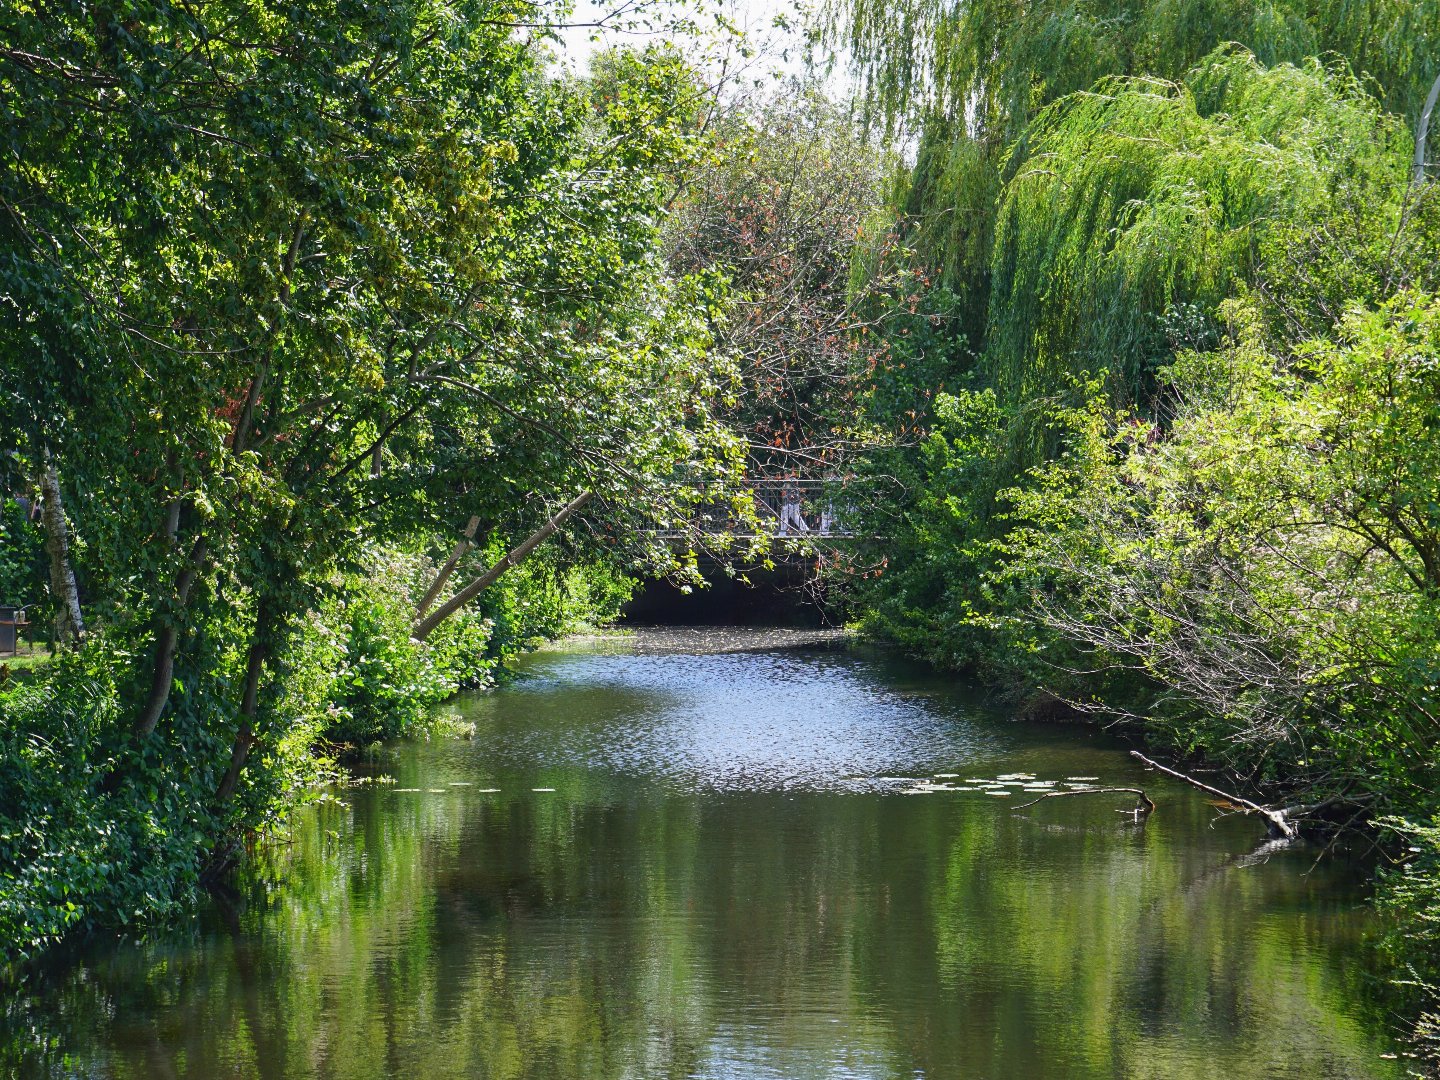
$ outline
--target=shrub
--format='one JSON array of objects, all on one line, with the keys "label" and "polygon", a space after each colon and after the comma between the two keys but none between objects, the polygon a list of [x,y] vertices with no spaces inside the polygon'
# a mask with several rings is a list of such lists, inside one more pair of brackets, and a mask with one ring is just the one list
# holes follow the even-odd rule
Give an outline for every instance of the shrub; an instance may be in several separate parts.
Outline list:
[{"label": "shrub", "polygon": [[119,667],[98,639],[82,653],[61,658],[44,683],[22,683],[0,695],[0,934],[0,961],[28,955],[77,928],[99,925],[124,925],[163,917],[188,903],[198,882],[206,841],[214,826],[203,798],[196,798],[196,779],[166,768],[159,755],[150,755],[116,781],[115,765],[119,755],[139,753],[122,738],[115,679]]}]

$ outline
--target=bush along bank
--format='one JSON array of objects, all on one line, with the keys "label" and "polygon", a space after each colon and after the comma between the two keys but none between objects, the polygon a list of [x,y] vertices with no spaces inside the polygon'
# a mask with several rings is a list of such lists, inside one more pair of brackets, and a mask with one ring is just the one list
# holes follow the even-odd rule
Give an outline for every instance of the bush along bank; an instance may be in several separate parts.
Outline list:
[{"label": "bush along bank", "polygon": [[489,686],[519,652],[542,640],[614,618],[630,592],[629,580],[600,566],[564,567],[544,559],[525,564],[421,643],[410,638],[416,602],[435,575],[434,561],[421,555],[371,548],[358,572],[336,579],[317,606],[297,622],[278,663],[281,670],[274,712],[285,729],[247,769],[247,783],[229,801],[216,799],[230,745],[215,733],[233,726],[233,717],[219,716],[243,655],[220,626],[192,666],[178,673],[175,705],[157,730],[158,738],[136,743],[124,705],[132,644],[118,631],[99,630],[77,651],[59,654],[41,675],[0,686],[0,966],[12,965],[77,932],[149,925],[190,908],[207,877],[226,867],[245,838],[284,827],[287,817],[337,777],[342,756],[377,740],[428,735],[436,726],[435,706],[461,689]]},{"label": "bush along bank", "polygon": [[1419,166],[1413,122],[1388,111],[1343,64],[1264,64],[1239,47],[1223,46],[1173,80],[1113,76],[1040,108],[1009,146],[989,228],[936,239],[924,230],[967,194],[968,143],[937,130],[921,156],[897,228],[933,286],[902,299],[876,352],[868,392],[876,451],[869,467],[901,494],[861,530],[887,539],[858,590],[863,623],[946,667],[969,668],[1000,687],[1128,724],[1157,746],[1228,767],[1236,787],[1282,803],[1324,804],[1309,829],[1364,828],[1400,866],[1380,876],[1385,905],[1402,918],[1390,955],[1423,1020],[1417,1038],[1433,1055],[1440,917],[1435,836],[1440,812],[1440,182]]},{"label": "bush along bank", "polygon": [[[1415,1016],[1417,1049],[1433,1069],[1440,1063],[1440,766],[1435,740],[1440,707],[1440,582],[1426,553],[1439,551],[1440,297],[1408,292],[1372,311],[1349,315],[1335,338],[1283,357],[1257,338],[1251,310],[1230,307],[1226,347],[1180,355],[1165,373],[1174,401],[1163,424],[1119,408],[1093,384],[1076,387],[1077,405],[1051,408],[1045,420],[1060,449],[988,497],[963,485],[1004,453],[1007,418],[994,395],[980,390],[943,399],[922,451],[927,487],[909,514],[906,547],[892,545],[885,573],[866,588],[870,632],[899,641],[944,667],[968,669],[1028,708],[1052,702],[1130,730],[1175,757],[1225,766],[1231,790],[1274,806],[1316,806],[1299,828],[1326,844],[1338,829],[1357,831],[1382,852],[1377,898],[1396,925],[1382,951]],[[992,501],[987,517],[975,512],[981,497]]]}]

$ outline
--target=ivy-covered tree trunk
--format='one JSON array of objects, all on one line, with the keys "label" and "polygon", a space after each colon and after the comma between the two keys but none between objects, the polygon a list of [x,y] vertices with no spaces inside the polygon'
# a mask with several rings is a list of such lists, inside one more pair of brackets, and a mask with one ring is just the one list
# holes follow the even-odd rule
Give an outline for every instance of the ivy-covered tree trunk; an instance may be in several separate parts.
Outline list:
[{"label": "ivy-covered tree trunk", "polygon": [[271,657],[273,649],[273,632],[278,624],[276,606],[271,600],[263,599],[259,603],[246,666],[237,731],[232,747],[231,759],[216,793],[216,801],[221,804],[228,802],[234,795],[251,749],[256,741],[255,727],[259,704],[259,693],[264,667]]},{"label": "ivy-covered tree trunk", "polygon": [[189,593],[204,562],[208,546],[206,538],[202,536],[193,546],[186,565],[177,580],[174,611],[168,618],[163,613],[157,617],[156,643],[152,671],[151,686],[144,704],[134,726],[136,736],[142,738],[149,736],[153,731],[168,701],[173,684],[174,664],[178,653],[181,615],[188,601]]},{"label": "ivy-covered tree trunk", "polygon": [[[151,671],[151,687],[132,728],[137,738],[146,738],[153,732],[167,704],[173,687],[174,665],[179,650],[181,626],[191,590],[204,564],[209,548],[209,538],[202,533],[196,540],[182,570],[176,579],[171,610],[167,612],[162,604],[156,615],[155,646]],[[242,409],[231,436],[231,453],[237,456],[246,450],[254,422],[254,412],[270,369],[269,358],[259,362],[248,386]],[[179,493],[167,509],[166,541],[173,546],[178,538],[183,500]],[[287,282],[291,274],[303,228],[302,222],[293,232],[284,267]],[[282,290],[282,296],[288,299],[288,283]]]},{"label": "ivy-covered tree trunk", "polygon": [[77,584],[69,554],[69,540],[58,472],[47,450],[40,478],[43,497],[42,514],[46,535],[46,548],[50,563],[51,592],[56,603],[55,628],[57,643],[62,646],[82,641],[85,632]]}]

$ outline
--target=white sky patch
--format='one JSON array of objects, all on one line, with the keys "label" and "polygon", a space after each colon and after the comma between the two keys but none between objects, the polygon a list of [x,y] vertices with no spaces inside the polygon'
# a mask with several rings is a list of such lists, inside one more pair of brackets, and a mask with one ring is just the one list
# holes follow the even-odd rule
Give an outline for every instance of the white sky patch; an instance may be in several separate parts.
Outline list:
[{"label": "white sky patch", "polygon": [[[807,50],[804,32],[806,17],[805,0],[631,0],[578,0],[574,10],[558,33],[557,59],[578,73],[583,73],[595,51],[628,44],[639,48],[649,41],[670,41],[680,45],[696,64],[707,71],[723,71],[736,84],[764,85],[807,76]],[[836,98],[849,92],[850,83],[842,63],[836,63],[832,72],[816,74],[827,91]]]}]

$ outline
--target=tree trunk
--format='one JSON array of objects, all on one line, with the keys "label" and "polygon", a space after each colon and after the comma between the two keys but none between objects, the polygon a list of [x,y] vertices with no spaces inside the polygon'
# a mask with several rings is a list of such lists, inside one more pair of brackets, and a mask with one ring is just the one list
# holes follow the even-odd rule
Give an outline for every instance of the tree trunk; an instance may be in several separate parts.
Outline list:
[{"label": "tree trunk", "polygon": [[58,474],[50,454],[46,449],[41,477],[43,500],[42,514],[46,535],[46,547],[50,562],[50,577],[51,591],[56,603],[55,630],[58,644],[81,642],[85,633],[76,580],[70,560],[68,533]]},{"label": "tree trunk", "polygon": [[453,597],[427,617],[417,622],[413,632],[414,638],[423,642],[437,626],[452,614],[462,608],[497,580],[509,569],[519,564],[542,543],[557,532],[569,519],[593,498],[593,492],[587,491],[570,502],[539,529],[482,575],[473,580]]},{"label": "tree trunk", "polygon": [[262,600],[258,607],[243,687],[238,727],[228,767],[216,792],[216,803],[224,804],[233,796],[252,747],[256,741],[255,721],[258,710],[258,696],[264,665],[269,659],[272,648],[272,633],[275,622],[272,608],[269,602]]},{"label": "tree trunk", "polygon": [[178,651],[181,613],[186,605],[189,591],[197,578],[207,550],[206,538],[200,537],[192,548],[187,564],[177,580],[175,609],[170,619],[157,619],[156,642],[150,691],[132,730],[140,738],[148,737],[153,731],[166,705],[173,686],[174,663]]},{"label": "tree trunk", "polygon": [[444,587],[452,575],[460,559],[473,545],[473,540],[479,525],[480,520],[478,516],[472,516],[463,532],[463,539],[457,543],[446,562],[437,573],[433,581],[418,604],[412,621],[421,621]]},{"label": "tree trunk", "polygon": [[1412,184],[1419,185],[1426,179],[1427,155],[1427,141],[1430,124],[1438,101],[1440,101],[1440,75],[1437,75],[1425,102],[1417,126],[1415,152],[1412,176]]},{"label": "tree trunk", "polygon": [[1310,808],[1288,808],[1276,809],[1258,804],[1250,800],[1219,789],[1184,773],[1154,761],[1138,751],[1130,750],[1131,755],[1152,768],[1183,781],[1234,806],[1243,812],[1257,814],[1265,820],[1271,837],[1291,841],[1299,837],[1299,829],[1289,817],[1299,809],[1314,809]]}]

